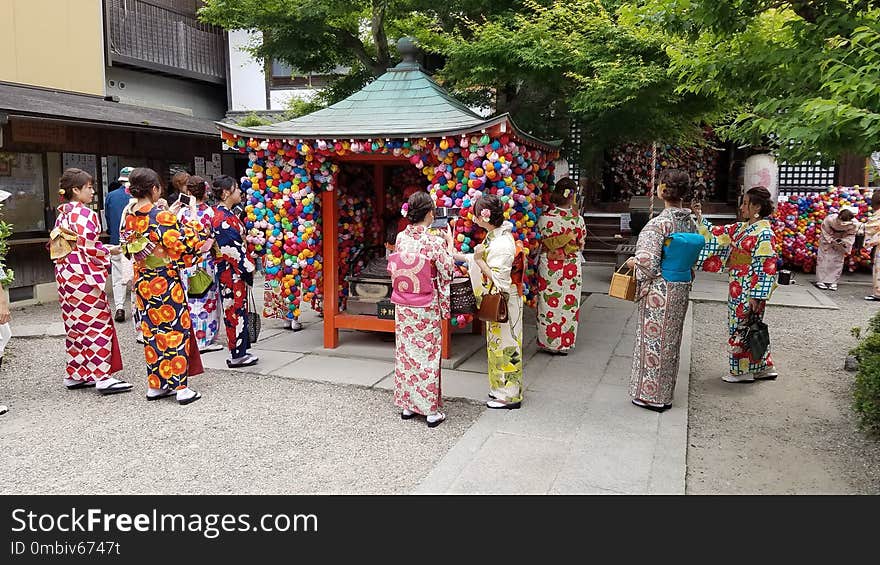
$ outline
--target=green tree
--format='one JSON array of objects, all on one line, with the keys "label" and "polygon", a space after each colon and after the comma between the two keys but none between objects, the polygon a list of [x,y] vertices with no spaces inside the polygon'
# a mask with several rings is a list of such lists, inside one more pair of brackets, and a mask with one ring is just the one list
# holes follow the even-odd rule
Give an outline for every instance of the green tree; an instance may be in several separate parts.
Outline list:
[{"label": "green tree", "polygon": [[877,1],[817,0],[647,0],[629,11],[646,25],[689,41],[678,41],[667,46],[679,92],[724,98],[726,105],[739,110],[732,120],[717,130],[723,137],[740,142],[775,144],[781,157],[790,161],[814,160],[819,152],[826,161],[847,153],[867,155],[880,146],[880,5]]},{"label": "green tree", "polygon": [[486,103],[496,101],[498,111],[509,111],[519,125],[530,132],[543,137],[566,137],[569,118],[580,121],[583,132],[580,162],[589,173],[598,174],[603,150],[620,142],[658,141],[673,142],[700,140],[700,126],[719,117],[721,113],[716,93],[678,91],[679,84],[670,71],[671,61],[666,48],[675,41],[684,41],[664,32],[659,26],[646,24],[627,2],[608,0],[560,0],[547,6],[526,0],[520,13],[468,21],[463,29],[447,32],[426,29],[414,32],[428,48],[444,55],[447,61],[439,76],[454,92],[484,97]]},{"label": "green tree", "polygon": [[251,52],[261,60],[280,59],[302,73],[332,74],[341,67],[349,70],[330,85],[318,100],[324,104],[333,103],[346,97],[386,71],[398,59],[392,47],[394,40],[416,29],[427,27],[438,30],[454,30],[461,26],[462,18],[509,11],[520,3],[516,0],[450,0],[440,3],[433,0],[206,0],[199,13],[202,20],[229,29],[249,29],[263,32],[262,42],[252,47]]}]

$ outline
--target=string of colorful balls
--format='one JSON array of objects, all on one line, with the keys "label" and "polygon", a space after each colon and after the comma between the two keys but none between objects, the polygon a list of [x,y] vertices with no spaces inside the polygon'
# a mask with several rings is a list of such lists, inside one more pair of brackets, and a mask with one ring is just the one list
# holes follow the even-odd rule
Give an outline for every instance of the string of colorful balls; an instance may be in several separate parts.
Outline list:
[{"label": "string of colorful balls", "polygon": [[[264,314],[290,318],[299,315],[302,301],[319,308],[322,298],[321,277],[321,219],[318,192],[333,189],[330,181],[339,168],[329,158],[349,154],[390,154],[407,158],[428,180],[428,189],[438,206],[461,207],[461,219],[456,223],[455,246],[464,253],[471,252],[486,234],[473,221],[473,205],[482,194],[497,194],[503,203],[505,219],[511,224],[517,244],[528,259],[523,282],[528,303],[533,305],[536,299],[537,255],[539,240],[536,225],[542,209],[542,195],[548,192],[552,182],[554,153],[528,147],[505,134],[492,138],[488,134],[428,139],[303,141],[246,139],[223,131],[226,147],[248,154],[249,161],[242,187],[248,192],[246,205],[248,240],[256,253],[265,257],[267,279],[272,287],[280,291],[288,312]],[[471,319],[470,315],[459,315],[451,321],[454,326],[466,325]],[[340,238],[354,226],[340,227]]]},{"label": "string of colorful balls", "polygon": [[[821,223],[830,214],[836,213],[847,207],[857,207],[859,211],[855,219],[864,223],[869,213],[871,192],[857,187],[833,187],[823,192],[794,194],[780,201],[772,220],[773,229],[777,237],[778,250],[786,267],[798,267],[807,273],[815,271]],[[850,272],[871,267],[870,252],[865,248],[855,249],[847,255],[845,265]]]}]

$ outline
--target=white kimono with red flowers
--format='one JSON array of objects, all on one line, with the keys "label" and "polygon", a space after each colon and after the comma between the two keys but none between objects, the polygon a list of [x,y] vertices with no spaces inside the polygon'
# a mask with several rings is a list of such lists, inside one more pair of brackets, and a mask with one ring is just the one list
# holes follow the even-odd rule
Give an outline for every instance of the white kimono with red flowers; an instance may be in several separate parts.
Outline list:
[{"label": "white kimono with red flowers", "polygon": [[742,222],[721,226],[714,226],[704,219],[700,231],[707,241],[698,261],[698,267],[707,272],[719,272],[726,267],[729,274],[728,318],[730,357],[730,374],[735,375],[760,372],[772,368],[773,364],[769,346],[763,358],[754,359],[741,340],[742,332],[737,329],[749,320],[751,313],[749,299],[760,301],[754,315],[759,319],[763,318],[765,303],[777,286],[777,257],[775,236],[769,220],[760,220],[752,224]]}]

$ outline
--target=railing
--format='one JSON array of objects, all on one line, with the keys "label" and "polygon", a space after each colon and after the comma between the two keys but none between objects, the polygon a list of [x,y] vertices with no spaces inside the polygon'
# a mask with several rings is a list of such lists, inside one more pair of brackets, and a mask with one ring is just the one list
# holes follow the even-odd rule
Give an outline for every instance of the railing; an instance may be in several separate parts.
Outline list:
[{"label": "railing", "polygon": [[224,33],[221,28],[200,22],[193,16],[171,10],[144,0],[105,0],[105,18],[110,62],[117,62],[186,77],[222,84],[226,76],[226,42]]}]

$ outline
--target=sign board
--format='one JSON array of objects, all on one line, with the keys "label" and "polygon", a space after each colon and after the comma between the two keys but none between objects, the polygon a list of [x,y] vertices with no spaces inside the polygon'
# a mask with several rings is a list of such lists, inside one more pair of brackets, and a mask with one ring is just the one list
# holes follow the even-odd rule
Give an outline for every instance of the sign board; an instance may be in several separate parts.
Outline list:
[{"label": "sign board", "polygon": [[20,143],[48,144],[53,145],[63,144],[67,142],[67,127],[64,125],[45,121],[43,122],[31,120],[17,120],[11,120],[12,130],[12,137],[15,142]]},{"label": "sign board", "polygon": [[621,213],[620,220],[620,231],[630,231],[631,213]]},{"label": "sign board", "polygon": [[78,168],[87,172],[92,175],[93,179],[97,179],[97,158],[94,154],[72,153],[62,153],[62,169],[65,170],[69,168]]},{"label": "sign board", "polygon": [[194,175],[202,177],[206,176],[205,175],[205,158],[196,156],[194,159]]},{"label": "sign board", "polygon": [[205,160],[205,175],[204,175],[207,180],[212,181],[221,174],[220,169],[220,154],[212,154],[211,160]]}]

